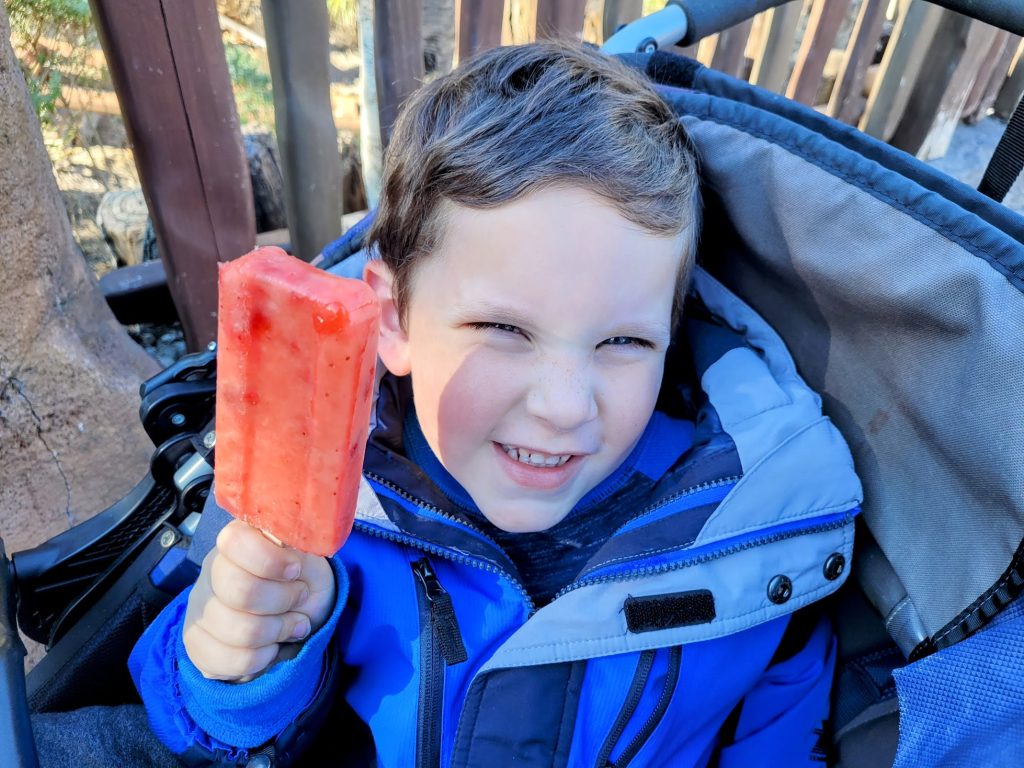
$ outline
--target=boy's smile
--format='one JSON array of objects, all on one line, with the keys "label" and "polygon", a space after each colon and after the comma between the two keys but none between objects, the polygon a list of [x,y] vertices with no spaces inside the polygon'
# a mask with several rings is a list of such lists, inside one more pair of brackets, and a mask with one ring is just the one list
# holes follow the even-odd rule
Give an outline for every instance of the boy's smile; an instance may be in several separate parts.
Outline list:
[{"label": "boy's smile", "polygon": [[651,234],[634,225],[601,199],[577,186],[542,190],[497,208],[478,210],[447,204],[443,210],[445,237],[434,254],[423,258],[413,273],[405,327],[401,326],[391,292],[390,272],[379,260],[369,263],[366,276],[383,300],[380,355],[387,368],[399,376],[410,372],[417,417],[430,448],[493,524],[508,531],[542,531],[561,521],[581,499],[624,461],[647,425],[657,400],[671,328],[671,315],[684,239]]}]

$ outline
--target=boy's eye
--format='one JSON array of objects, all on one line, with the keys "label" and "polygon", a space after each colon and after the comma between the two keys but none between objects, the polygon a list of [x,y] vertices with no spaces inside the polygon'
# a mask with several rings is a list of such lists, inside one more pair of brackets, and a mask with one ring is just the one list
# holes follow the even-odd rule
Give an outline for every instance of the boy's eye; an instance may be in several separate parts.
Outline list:
[{"label": "boy's eye", "polygon": [[489,329],[511,334],[524,335],[521,329],[514,325],[506,323],[490,322],[475,322],[468,324],[472,327],[478,329]]},{"label": "boy's eye", "polygon": [[616,336],[603,341],[599,346],[634,346],[640,348],[649,349],[654,347],[653,343],[649,341],[635,337],[625,336]]}]

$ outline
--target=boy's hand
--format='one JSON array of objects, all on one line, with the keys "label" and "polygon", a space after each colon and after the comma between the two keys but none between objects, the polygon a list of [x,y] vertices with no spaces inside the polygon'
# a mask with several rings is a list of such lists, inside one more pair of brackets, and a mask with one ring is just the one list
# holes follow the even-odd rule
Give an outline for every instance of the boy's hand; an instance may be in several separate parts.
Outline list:
[{"label": "boy's hand", "polygon": [[196,584],[189,598],[183,633],[184,644],[190,659],[206,678],[243,683],[262,673],[276,660],[293,656],[299,642],[320,628],[332,611],[335,598],[335,581],[331,566],[325,558],[276,545],[255,528],[236,520],[225,526],[218,536],[216,546],[206,557]]}]

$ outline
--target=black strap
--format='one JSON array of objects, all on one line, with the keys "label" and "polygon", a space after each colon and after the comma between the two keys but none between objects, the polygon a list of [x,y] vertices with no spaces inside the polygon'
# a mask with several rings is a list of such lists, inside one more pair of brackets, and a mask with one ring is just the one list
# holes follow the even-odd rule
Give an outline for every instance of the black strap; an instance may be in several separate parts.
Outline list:
[{"label": "black strap", "polygon": [[1017,105],[987,167],[978,189],[981,193],[1001,203],[1009,190],[1024,168],[1024,98]]},{"label": "black strap", "polygon": [[981,630],[997,615],[1024,592],[1024,539],[1022,539],[1008,567],[992,586],[933,636],[924,640],[914,649],[909,658],[912,662],[959,642]]}]

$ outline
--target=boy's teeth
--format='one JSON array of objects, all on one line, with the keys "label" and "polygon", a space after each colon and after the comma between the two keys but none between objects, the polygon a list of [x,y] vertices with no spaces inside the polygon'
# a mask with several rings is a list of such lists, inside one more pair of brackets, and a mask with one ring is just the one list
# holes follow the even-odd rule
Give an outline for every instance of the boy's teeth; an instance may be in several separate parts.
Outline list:
[{"label": "boy's teeth", "polygon": [[503,444],[502,447],[509,456],[515,460],[532,466],[543,467],[555,467],[563,465],[571,458],[571,454],[567,455],[549,455],[527,452],[510,445]]}]

